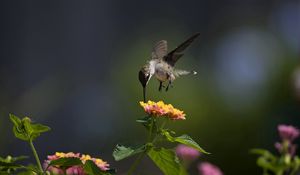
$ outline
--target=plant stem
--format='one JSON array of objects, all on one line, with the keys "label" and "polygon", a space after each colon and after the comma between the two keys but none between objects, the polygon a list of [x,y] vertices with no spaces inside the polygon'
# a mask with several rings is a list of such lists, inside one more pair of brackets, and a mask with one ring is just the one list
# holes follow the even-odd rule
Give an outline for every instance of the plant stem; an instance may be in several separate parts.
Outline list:
[{"label": "plant stem", "polygon": [[144,152],[146,151],[142,152],[134,162],[130,168],[127,174],[128,175],[132,175],[135,170],[142,159],[145,155],[146,152]]},{"label": "plant stem", "polygon": [[33,144],[32,140],[30,140],[29,143],[35,158],[39,169],[42,174],[44,174],[43,168],[42,168],[40,160],[36,150]]},{"label": "plant stem", "polygon": [[155,119],[151,118],[151,121],[149,133],[147,141],[148,143],[151,142],[152,134],[153,130],[154,120]]},{"label": "plant stem", "polygon": [[[146,155],[147,149],[141,153],[134,162],[127,173],[127,175],[132,175],[132,174],[135,170],[140,162],[141,162],[142,158]],[[151,116],[151,122],[150,126],[149,133],[147,140],[147,144],[151,142],[151,143],[154,142],[150,140],[152,140],[152,136],[154,121],[154,120]]]},{"label": "plant stem", "polygon": [[[167,119],[165,120],[164,120],[162,124],[160,126],[160,130],[162,130],[169,120]],[[155,144],[158,138],[157,136],[159,135],[156,135],[152,141],[152,142],[150,143]]]}]

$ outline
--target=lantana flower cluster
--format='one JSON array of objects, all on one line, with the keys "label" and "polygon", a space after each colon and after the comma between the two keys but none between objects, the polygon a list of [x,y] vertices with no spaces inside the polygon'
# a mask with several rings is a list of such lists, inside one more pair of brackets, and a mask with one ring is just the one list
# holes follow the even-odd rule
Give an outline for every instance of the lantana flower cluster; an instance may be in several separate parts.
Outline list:
[{"label": "lantana flower cluster", "polygon": [[294,144],[293,143],[294,140],[300,136],[300,130],[291,125],[287,125],[281,124],[282,125],[278,125],[278,129],[279,135],[282,141],[281,143],[277,142],[275,144],[276,149],[281,153],[287,153],[292,156],[294,156],[296,152],[296,147],[298,147]]},{"label": "lantana flower cluster", "polygon": [[166,104],[162,101],[157,102],[151,101],[150,100],[146,103],[141,101],[140,104],[144,109],[145,112],[150,115],[158,117],[167,117],[173,120],[186,120],[184,112],[176,108],[174,108],[172,104]]},{"label": "lantana flower cluster", "polygon": [[[57,152],[53,155],[50,155],[46,157],[48,158],[44,163],[44,168],[48,168],[48,172],[49,171],[54,174],[61,175],[59,174],[64,174],[63,170],[58,167],[50,166],[51,167],[47,167],[52,160],[56,160],[60,158],[79,158],[82,162],[84,165],[86,161],[89,160],[93,161],[102,171],[106,171],[109,170],[109,164],[101,159],[97,158],[94,158],[87,154],[83,154],[70,152],[66,153],[61,152]],[[82,166],[72,166],[66,170],[66,174],[68,175],[72,175],[76,174],[81,175],[86,175],[83,170]]]}]

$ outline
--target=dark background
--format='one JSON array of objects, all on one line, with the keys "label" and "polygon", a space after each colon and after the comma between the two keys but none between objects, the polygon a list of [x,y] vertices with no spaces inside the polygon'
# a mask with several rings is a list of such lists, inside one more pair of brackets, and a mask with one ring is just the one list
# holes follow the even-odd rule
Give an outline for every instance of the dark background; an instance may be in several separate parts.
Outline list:
[{"label": "dark background", "polygon": [[[188,133],[204,148],[213,154],[201,157],[199,161],[209,161],[217,165],[228,175],[249,175],[260,174],[261,170],[255,164],[255,156],[248,153],[249,149],[258,147],[271,149],[274,153],[273,143],[278,140],[276,126],[281,123],[300,125],[299,115],[300,111],[293,74],[299,64],[300,32],[300,1],[283,0],[232,0],[222,1],[210,0],[188,1],[141,1],[104,0],[100,1],[0,1],[0,10],[0,152],[1,156],[31,154],[28,144],[14,138],[11,130],[12,125],[8,118],[8,113],[13,113],[21,117],[30,116],[34,121],[48,125],[52,128],[51,132],[43,134],[35,143],[41,159],[57,151],[88,153],[95,157],[100,157],[107,161],[122,174],[128,169],[134,158],[119,162],[115,162],[110,154],[117,143],[142,143],[146,134],[143,127],[134,122],[144,114],[138,103],[142,98],[141,88],[137,78],[137,72],[150,56],[152,45],[159,40],[164,39],[168,40],[170,50],[195,33],[200,31],[200,37],[187,49],[184,57],[178,63],[176,67],[197,70],[199,75],[181,78],[175,81],[174,86],[169,92],[157,92],[158,84],[154,79],[149,84],[148,96],[154,100],[162,100],[184,110],[188,120],[170,123],[169,127],[175,129],[178,134]],[[142,174],[159,174],[157,168],[146,158],[138,171]],[[192,174],[196,174],[196,163],[191,169]]]}]

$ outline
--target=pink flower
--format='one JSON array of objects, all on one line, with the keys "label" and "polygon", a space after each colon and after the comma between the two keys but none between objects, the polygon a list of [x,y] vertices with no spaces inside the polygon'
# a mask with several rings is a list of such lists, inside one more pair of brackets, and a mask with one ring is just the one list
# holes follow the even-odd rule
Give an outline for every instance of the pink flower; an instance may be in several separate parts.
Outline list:
[{"label": "pink flower", "polygon": [[177,156],[183,160],[184,161],[193,161],[197,159],[200,155],[200,152],[195,149],[182,144],[181,144],[176,147],[176,152]]},{"label": "pink flower", "polygon": [[71,167],[66,170],[66,174],[69,175],[85,175],[83,168],[80,166],[73,166]]},{"label": "pink flower", "polygon": [[296,153],[297,145],[289,143],[288,144],[286,149],[284,149],[283,144],[282,144],[278,142],[276,142],[274,146],[275,146],[276,150],[277,149],[279,153],[284,153],[284,150],[289,154],[292,156],[294,156]]},{"label": "pink flower", "polygon": [[146,103],[141,101],[140,104],[143,108],[146,113],[154,117],[166,117],[172,120],[183,120],[187,119],[185,117],[186,114],[182,111],[178,109],[173,107],[174,106],[170,104],[166,104],[162,101],[157,102],[151,101],[150,100]]},{"label": "pink flower", "polygon": [[[53,174],[59,175],[63,175],[64,174],[63,170],[59,167],[56,167],[52,166],[48,167],[49,163],[53,160],[55,160],[61,158],[72,158],[72,157],[80,159],[83,164],[84,164],[89,160],[93,161],[102,171],[106,171],[109,170],[109,164],[101,159],[97,158],[93,158],[89,155],[85,155],[85,154],[80,155],[80,153],[75,153],[71,152],[67,153],[57,152],[53,155],[50,155],[46,157],[48,158],[44,163],[44,167],[45,169],[48,168],[47,170]],[[72,166],[66,170],[66,174],[69,175],[86,175],[82,166]]]},{"label": "pink flower", "polygon": [[278,151],[279,152],[281,153],[283,151],[283,147],[281,143],[277,142],[274,144],[275,147]]},{"label": "pink flower", "polygon": [[201,175],[223,175],[222,171],[216,166],[212,164],[207,162],[203,162],[203,163],[198,164],[198,169]]},{"label": "pink flower", "polygon": [[291,125],[283,125],[283,124],[278,126],[278,131],[280,136],[282,140],[286,140],[290,142],[291,142],[296,139],[296,138],[300,136],[299,135],[300,133],[298,129]]}]

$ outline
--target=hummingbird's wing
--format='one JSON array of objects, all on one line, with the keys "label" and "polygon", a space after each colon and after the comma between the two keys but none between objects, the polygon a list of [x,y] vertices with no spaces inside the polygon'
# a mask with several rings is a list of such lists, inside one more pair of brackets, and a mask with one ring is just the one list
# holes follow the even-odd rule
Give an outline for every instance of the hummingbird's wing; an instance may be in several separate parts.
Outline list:
[{"label": "hummingbird's wing", "polygon": [[167,55],[167,42],[166,40],[162,40],[158,42],[157,42],[153,48],[151,55],[152,59],[161,59]]},{"label": "hummingbird's wing", "polygon": [[191,37],[184,42],[173,50],[167,54],[164,58],[164,60],[170,64],[170,65],[174,66],[175,64],[178,60],[178,59],[184,55],[182,52],[194,41],[194,39],[198,37],[200,33],[197,33]]}]

